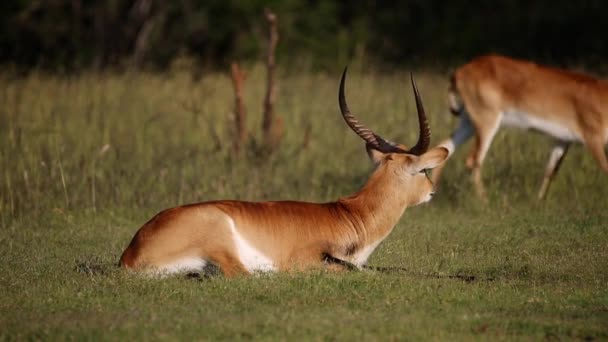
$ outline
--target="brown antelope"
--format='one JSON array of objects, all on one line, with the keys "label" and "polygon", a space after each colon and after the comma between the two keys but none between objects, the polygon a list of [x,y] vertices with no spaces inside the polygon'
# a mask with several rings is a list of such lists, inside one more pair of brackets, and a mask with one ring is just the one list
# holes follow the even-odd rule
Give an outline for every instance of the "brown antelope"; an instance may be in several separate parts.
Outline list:
[{"label": "brown antelope", "polygon": [[[447,158],[448,150],[442,147],[429,149],[430,131],[420,97],[413,78],[412,82],[418,113],[420,135],[417,144],[411,149],[389,142],[361,124],[349,111],[344,95],[345,69],[339,87],[339,104],[344,120],[365,142],[370,157],[375,163],[375,170],[361,190],[353,195],[328,203],[311,203],[291,201],[267,202],[217,201],[186,205],[162,211],[141,227],[121,256],[120,265],[125,268],[165,273],[180,271],[200,270],[208,263],[216,264],[227,277],[259,271],[282,271],[320,266],[327,260],[343,261],[350,266],[360,267],[365,264],[369,256],[393,229],[407,207],[429,201],[434,193],[433,185],[425,171],[434,168]],[[343,265],[328,269],[343,269]]]},{"label": "brown antelope", "polygon": [[[491,55],[477,58],[457,69],[452,75],[448,94],[450,110],[461,118],[459,125],[450,138],[439,145],[450,149],[450,156],[455,149],[475,134],[474,146],[466,160],[466,166],[472,170],[473,181],[479,197],[486,198],[482,181],[481,166],[499,126],[511,126],[539,131],[554,138],[555,143],[546,167],[542,184],[538,193],[539,200],[544,197],[571,143],[580,141],[588,148],[603,171],[608,173],[608,161],[603,147],[608,141],[608,82],[582,74],[501,56]],[[438,182],[443,165],[434,171],[433,180]]]}]

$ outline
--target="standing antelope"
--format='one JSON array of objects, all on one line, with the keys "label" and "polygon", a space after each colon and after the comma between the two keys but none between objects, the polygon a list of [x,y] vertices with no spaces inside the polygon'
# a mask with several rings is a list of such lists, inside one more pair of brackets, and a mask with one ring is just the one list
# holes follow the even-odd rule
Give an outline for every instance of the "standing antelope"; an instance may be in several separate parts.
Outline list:
[{"label": "standing antelope", "polygon": [[217,201],[187,205],[165,210],[158,214],[140,228],[121,257],[120,264],[123,268],[149,270],[166,273],[190,270],[201,270],[208,262],[217,265],[227,277],[258,271],[283,271],[293,269],[303,269],[323,264],[324,260],[342,261],[357,267],[364,265],[372,252],[390,233],[408,206],[416,205],[430,200],[435,190],[425,171],[434,168],[447,158],[449,151],[441,146],[427,151],[430,141],[430,131],[419,94],[413,78],[412,83],[417,106],[420,134],[417,144],[411,149],[389,142],[362,125],[349,111],[344,95],[345,69],[339,87],[339,104],[344,120],[365,142],[370,157],[376,165],[375,170],[363,188],[354,195],[333,202],[321,204],[291,201],[269,202]]},{"label": "standing antelope", "polygon": [[[490,145],[499,127],[504,126],[512,126],[539,131],[553,137],[556,141],[547,164],[542,184],[538,194],[539,200],[544,197],[569,147],[572,142],[581,142],[588,148],[603,171],[608,173],[608,161],[603,147],[608,141],[608,82],[585,75],[565,70],[541,66],[534,63],[501,56],[490,55],[476,58],[455,71],[451,78],[448,99],[452,113],[461,117],[459,125],[450,138],[439,145],[449,148],[450,154],[475,133],[475,145],[466,160],[466,164],[472,171],[474,185],[479,196],[485,199],[485,193],[482,181],[481,167]],[[438,182],[443,165],[434,172],[433,181]]]}]

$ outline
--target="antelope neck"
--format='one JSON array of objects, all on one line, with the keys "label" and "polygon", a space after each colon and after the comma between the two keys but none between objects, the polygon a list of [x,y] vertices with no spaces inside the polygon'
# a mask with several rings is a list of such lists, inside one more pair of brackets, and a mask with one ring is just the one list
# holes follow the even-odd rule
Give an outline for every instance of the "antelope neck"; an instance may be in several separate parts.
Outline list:
[{"label": "antelope neck", "polygon": [[393,228],[409,205],[409,200],[407,194],[407,190],[398,175],[384,175],[391,170],[384,167],[374,173],[360,191],[349,197],[341,199],[339,202],[346,208],[357,227],[358,232],[370,237],[378,236],[386,236]]}]

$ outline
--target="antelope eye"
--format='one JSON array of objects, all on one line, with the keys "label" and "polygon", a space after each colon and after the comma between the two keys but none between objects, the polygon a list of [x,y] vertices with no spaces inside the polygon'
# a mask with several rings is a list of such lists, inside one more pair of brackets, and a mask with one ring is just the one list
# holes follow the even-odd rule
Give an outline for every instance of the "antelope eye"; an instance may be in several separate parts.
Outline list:
[{"label": "antelope eye", "polygon": [[430,169],[422,169],[424,170],[420,171],[420,173],[424,173],[426,177],[430,177],[432,173],[432,170]]}]

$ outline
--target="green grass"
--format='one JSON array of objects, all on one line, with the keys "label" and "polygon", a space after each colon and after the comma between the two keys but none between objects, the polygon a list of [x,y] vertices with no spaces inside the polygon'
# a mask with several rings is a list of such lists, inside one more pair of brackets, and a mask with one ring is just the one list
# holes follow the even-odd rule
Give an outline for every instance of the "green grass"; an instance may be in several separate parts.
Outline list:
[{"label": "green grass", "polygon": [[[343,123],[337,107],[338,74],[280,74],[277,113],[284,118],[287,133],[277,153],[265,159],[251,154],[233,158],[230,147],[232,98],[231,82],[225,75],[211,74],[196,82],[180,71],[167,74],[88,74],[68,78],[35,74],[22,78],[0,75],[0,260],[0,339],[124,339],[129,337],[153,339],[358,339],[491,339],[589,338],[608,339],[608,180],[582,146],[571,148],[544,204],[534,200],[551,146],[550,139],[533,133],[501,131],[490,150],[484,170],[490,198],[488,206],[475,199],[464,164],[467,145],[446,166],[440,194],[428,205],[408,209],[392,235],[373,254],[369,265],[392,268],[388,270],[334,274],[316,270],[300,274],[273,274],[234,279],[175,277],[156,280],[128,274],[115,267],[118,257],[140,225],[159,210],[184,203],[227,198],[248,200],[293,199],[312,201],[330,201],[358,190],[371,171],[362,143]],[[391,140],[412,144],[416,138],[416,119],[407,74],[362,73],[355,69],[348,79],[347,94],[351,108],[364,122]],[[419,74],[417,79],[430,118],[435,142],[447,136],[455,124],[445,105],[446,78],[441,75]],[[251,131],[258,138],[264,82],[262,68],[253,68],[245,86]],[[302,148],[307,125],[312,127],[310,145]]]}]

